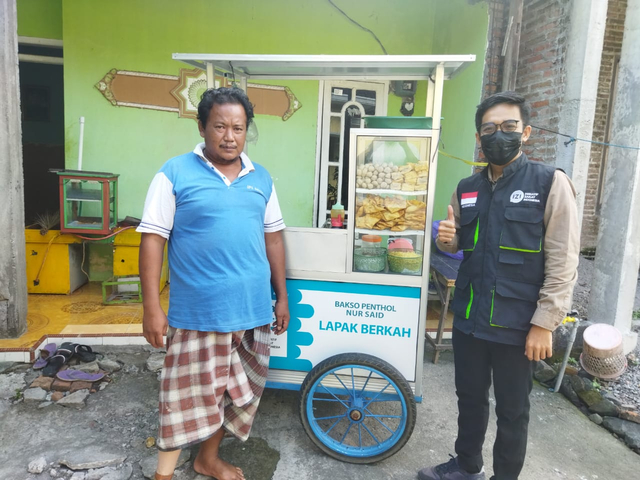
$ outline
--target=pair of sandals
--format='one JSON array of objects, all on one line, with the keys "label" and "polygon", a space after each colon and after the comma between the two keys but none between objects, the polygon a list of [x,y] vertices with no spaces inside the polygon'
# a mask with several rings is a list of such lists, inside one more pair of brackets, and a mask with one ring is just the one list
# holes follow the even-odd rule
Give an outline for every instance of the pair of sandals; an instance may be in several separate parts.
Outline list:
[{"label": "pair of sandals", "polygon": [[55,343],[48,344],[40,351],[40,358],[34,363],[33,369],[42,369],[43,376],[52,377],[56,376],[63,365],[65,365],[73,356],[77,356],[82,362],[92,362],[97,358],[97,354],[89,346],[68,342],[63,342],[59,348]]}]

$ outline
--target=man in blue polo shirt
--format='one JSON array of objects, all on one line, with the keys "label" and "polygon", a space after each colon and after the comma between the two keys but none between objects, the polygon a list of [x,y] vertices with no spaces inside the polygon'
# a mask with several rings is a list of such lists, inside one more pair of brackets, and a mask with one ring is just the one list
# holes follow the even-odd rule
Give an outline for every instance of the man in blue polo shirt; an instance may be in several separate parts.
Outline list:
[{"label": "man in blue polo shirt", "polygon": [[[199,131],[204,140],[191,152],[167,161],[152,180],[138,232],[142,232],[140,268],[144,302],[143,333],[148,342],[156,348],[163,347],[163,335],[167,335],[167,354],[161,376],[160,397],[160,430],[157,441],[160,452],[155,480],[171,480],[180,449],[201,442],[200,450],[193,467],[198,473],[223,480],[244,480],[242,470],[218,458],[218,447],[225,433],[247,440],[266,380],[269,358],[270,323],[272,318],[271,286],[276,294],[274,332],[279,335],[287,329],[289,318],[285,277],[285,258],[281,230],[285,228],[272,179],[264,168],[251,162],[243,152],[247,129],[253,117],[253,109],[245,93],[236,87],[206,90],[198,107]],[[171,278],[169,315],[161,309],[158,290],[164,247],[167,240]]]}]

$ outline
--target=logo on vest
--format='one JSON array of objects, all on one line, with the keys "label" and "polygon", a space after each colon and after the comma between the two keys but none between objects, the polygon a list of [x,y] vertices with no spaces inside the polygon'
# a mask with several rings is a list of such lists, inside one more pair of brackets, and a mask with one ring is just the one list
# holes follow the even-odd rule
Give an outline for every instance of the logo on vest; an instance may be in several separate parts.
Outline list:
[{"label": "logo on vest", "polygon": [[478,194],[477,190],[476,192],[462,193],[461,196],[461,208],[472,207],[476,205]]},{"label": "logo on vest", "polygon": [[519,203],[523,201],[526,202],[540,203],[539,193],[525,193],[520,190],[512,192],[510,199],[510,203]]},{"label": "logo on vest", "polygon": [[519,190],[512,192],[510,199],[510,203],[519,203],[524,199],[525,195],[523,191]]},{"label": "logo on vest", "polygon": [[539,195],[539,193],[525,193],[524,199],[522,199],[526,202],[529,202],[540,203],[540,199],[536,197],[540,196]]}]

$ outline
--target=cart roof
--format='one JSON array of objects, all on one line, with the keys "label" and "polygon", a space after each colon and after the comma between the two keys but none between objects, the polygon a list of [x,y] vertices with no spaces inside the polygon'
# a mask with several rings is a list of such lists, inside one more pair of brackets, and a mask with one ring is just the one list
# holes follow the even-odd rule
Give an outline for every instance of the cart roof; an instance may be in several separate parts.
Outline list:
[{"label": "cart roof", "polygon": [[475,55],[260,55],[238,54],[196,54],[174,53],[171,58],[205,70],[207,63],[212,63],[217,70],[253,79],[332,79],[355,80],[359,79],[402,80],[424,80],[435,73],[435,67],[441,64],[444,66],[444,79],[450,79],[475,60]]}]

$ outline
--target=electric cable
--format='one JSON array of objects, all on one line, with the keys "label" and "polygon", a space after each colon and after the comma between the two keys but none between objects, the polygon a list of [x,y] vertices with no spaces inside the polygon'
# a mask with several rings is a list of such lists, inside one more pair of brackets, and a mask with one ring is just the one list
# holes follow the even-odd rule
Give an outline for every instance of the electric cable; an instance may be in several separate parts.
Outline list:
[{"label": "electric cable", "polygon": [[44,267],[50,248],[52,244],[55,239],[62,235],[63,234],[59,233],[57,234],[51,238],[47,245],[43,259],[37,274],[34,280],[33,281],[34,286],[35,286],[39,285],[39,277]]},{"label": "electric cable", "polygon": [[[635,150],[640,150],[640,147],[624,145],[613,144],[605,142],[590,140],[574,137],[570,135],[546,128],[534,125],[529,125],[533,128],[555,134],[570,139],[565,142],[563,142],[566,147],[573,143],[580,141],[611,147]],[[463,162],[469,165],[476,166],[480,166],[484,167],[488,164],[484,162],[475,162],[451,155],[441,150],[437,152],[443,155]]]},{"label": "electric cable", "polygon": [[76,234],[72,234],[76,237],[85,240],[91,241],[95,241],[104,240],[112,237],[126,230],[131,229],[136,227],[133,226],[128,226],[120,229],[108,235],[101,237],[87,237]]},{"label": "electric cable", "polygon": [[[85,259],[85,247],[86,241],[95,241],[107,239],[112,237],[124,231],[136,227],[130,226],[118,230],[109,235],[101,237],[95,238],[85,237],[80,235],[74,234],[74,236],[83,240],[82,244],[83,246],[83,255],[81,267],[82,272],[89,278],[88,274],[84,270],[82,267],[84,263]],[[50,240],[45,251],[44,257],[37,274],[34,280],[33,279],[33,284],[37,286],[39,283],[39,277],[44,267],[51,246],[55,239],[61,236],[63,233],[59,233],[54,236]]]},{"label": "electric cable", "polygon": [[640,147],[614,144],[603,142],[585,139],[574,137],[573,136],[556,131],[547,128],[541,127],[534,125],[529,125],[533,128],[549,132],[565,137],[570,139],[563,144],[567,146],[578,141],[580,141],[611,147],[627,149],[636,150],[640,150]]},{"label": "electric cable", "polygon": [[363,30],[371,34],[380,46],[386,56],[389,54],[382,43],[373,31],[363,26],[359,23],[350,17],[342,10],[331,0],[326,0],[336,9],[351,22]]},{"label": "electric cable", "polygon": [[462,158],[449,154],[441,150],[438,150],[438,153],[447,157],[458,160],[466,164],[473,166],[479,166],[484,167],[488,165],[488,163],[484,162],[477,162],[466,160]]},{"label": "electric cable", "polygon": [[83,240],[82,245],[82,260],[80,266],[81,270],[85,275],[86,276],[88,281],[90,281],[90,278],[88,274],[84,269],[85,258],[86,254],[86,241]]}]

